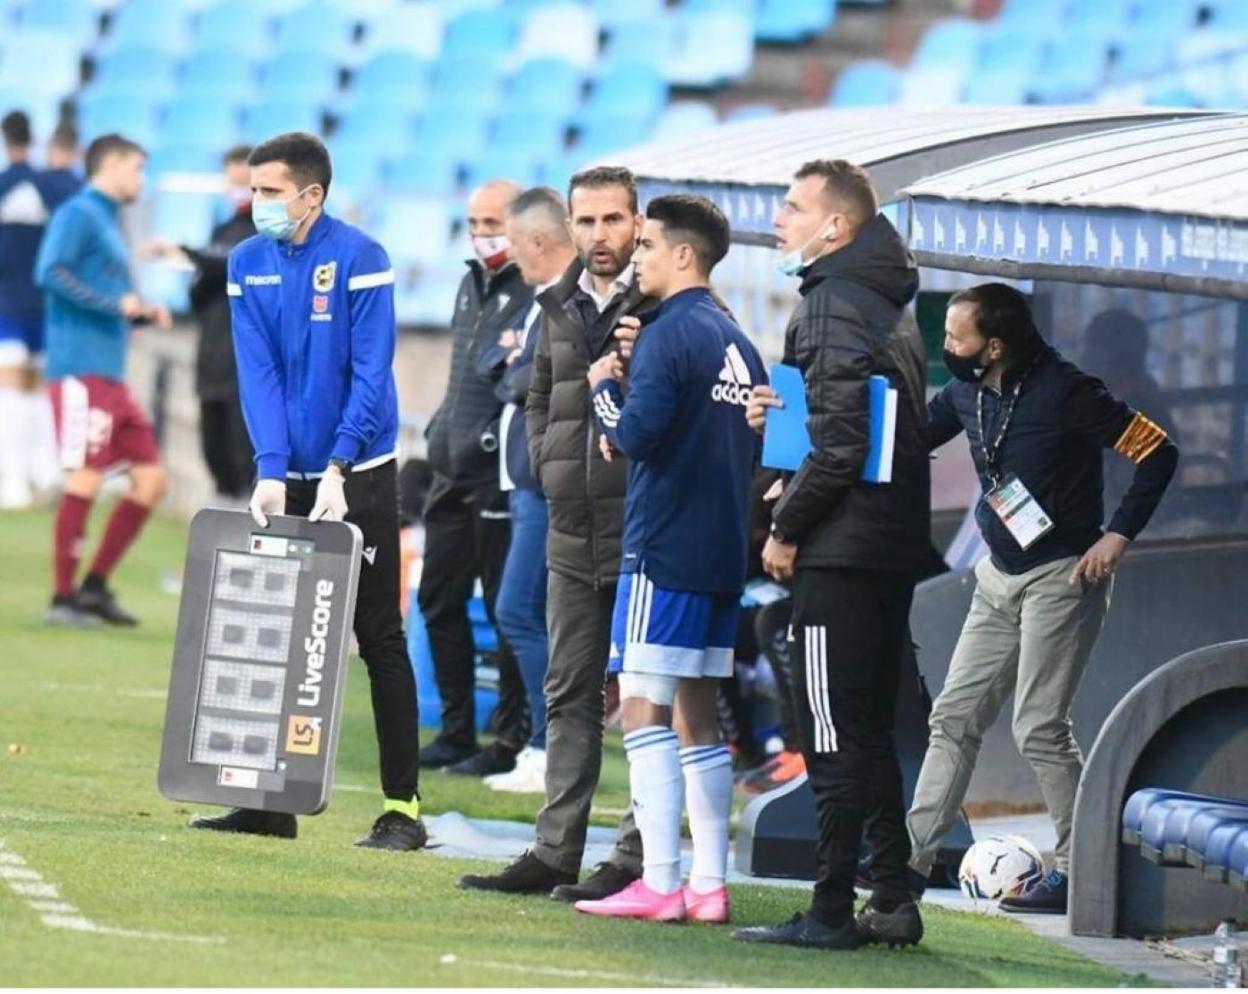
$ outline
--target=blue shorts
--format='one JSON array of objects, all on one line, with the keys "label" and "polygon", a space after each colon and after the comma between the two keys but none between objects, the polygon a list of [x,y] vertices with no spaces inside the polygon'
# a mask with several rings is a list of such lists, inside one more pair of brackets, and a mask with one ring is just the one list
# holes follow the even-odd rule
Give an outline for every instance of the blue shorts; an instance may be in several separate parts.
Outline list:
[{"label": "blue shorts", "polygon": [[0,364],[9,365],[23,364],[44,351],[44,336],[42,318],[24,318],[0,314]]},{"label": "blue shorts", "polygon": [[620,576],[613,613],[609,671],[652,674],[688,678],[724,678],[732,675],[740,595],[698,593],[668,590],[657,587],[641,573],[625,573]]}]

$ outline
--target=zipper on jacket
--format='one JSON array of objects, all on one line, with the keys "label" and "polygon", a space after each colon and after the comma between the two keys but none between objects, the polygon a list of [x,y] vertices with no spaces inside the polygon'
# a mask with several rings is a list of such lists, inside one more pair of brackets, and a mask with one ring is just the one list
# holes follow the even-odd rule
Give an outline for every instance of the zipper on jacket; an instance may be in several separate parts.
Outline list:
[{"label": "zipper on jacket", "polygon": [[594,454],[594,447],[595,425],[591,402],[590,406],[587,436],[586,489],[591,545],[591,553],[593,561],[593,587],[595,591],[600,590],[602,586],[593,496],[591,491],[592,467],[592,461]]}]

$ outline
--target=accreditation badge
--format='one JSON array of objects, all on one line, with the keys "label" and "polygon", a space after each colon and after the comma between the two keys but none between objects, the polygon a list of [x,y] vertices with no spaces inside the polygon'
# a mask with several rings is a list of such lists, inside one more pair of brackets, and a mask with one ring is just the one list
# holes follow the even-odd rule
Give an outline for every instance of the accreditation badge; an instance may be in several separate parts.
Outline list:
[{"label": "accreditation badge", "polygon": [[1054,523],[1017,476],[1011,473],[1003,479],[1001,483],[985,494],[985,500],[1022,549],[1026,550],[1055,527]]}]

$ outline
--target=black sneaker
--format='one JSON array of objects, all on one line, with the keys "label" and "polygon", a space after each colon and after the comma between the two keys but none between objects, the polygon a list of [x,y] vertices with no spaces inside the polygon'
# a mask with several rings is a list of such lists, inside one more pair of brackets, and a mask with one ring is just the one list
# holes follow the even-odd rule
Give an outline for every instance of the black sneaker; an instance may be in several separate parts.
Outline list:
[{"label": "black sneaker", "polygon": [[550,898],[570,903],[582,900],[601,900],[620,892],[641,875],[608,860],[598,864],[593,873],[582,882],[574,882],[556,887],[551,891]]},{"label": "black sneaker", "polygon": [[358,847],[394,851],[413,851],[423,848],[428,840],[428,834],[423,822],[419,817],[414,819],[399,811],[387,811],[377,818],[368,835],[357,840],[354,845]]},{"label": "black sneaker", "polygon": [[51,627],[86,629],[99,628],[102,624],[97,616],[82,609],[75,594],[55,595],[44,615],[44,624]]},{"label": "black sneaker", "polygon": [[139,624],[139,619],[125,610],[117,603],[115,595],[102,581],[89,576],[84,582],[77,594],[77,601],[79,609],[95,616],[109,624],[120,626],[135,626]]},{"label": "black sneaker", "polygon": [[192,818],[188,824],[190,828],[268,836],[295,840],[297,836],[297,818],[291,814],[240,808],[235,808],[225,814],[216,816],[201,815]]},{"label": "black sneaker", "polygon": [[925,933],[918,906],[913,902],[904,902],[888,913],[873,906],[869,900],[855,918],[855,923],[863,940],[868,943],[886,943],[890,948],[917,944]]},{"label": "black sneaker", "polygon": [[440,739],[436,739],[429,746],[421,748],[419,756],[419,767],[424,768],[441,768],[458,763],[474,755],[479,751],[475,743],[467,745],[457,744]]},{"label": "black sneaker", "polygon": [[445,772],[453,775],[481,777],[494,774],[511,772],[515,768],[516,760],[519,751],[496,740],[483,750],[461,761],[445,767]]},{"label": "black sneaker", "polygon": [[788,921],[777,925],[742,928],[733,931],[732,938],[740,941],[788,945],[829,950],[851,950],[860,947],[864,941],[852,920],[837,926],[830,926],[816,920],[806,913],[797,913]]},{"label": "black sneaker", "polygon": [[498,874],[492,875],[467,874],[459,879],[457,887],[468,889],[520,894],[530,894],[549,893],[556,887],[576,882],[576,874],[558,870],[549,866],[530,851],[526,851],[515,861]]},{"label": "black sneaker", "polygon": [[1016,913],[1047,914],[1061,915],[1067,913],[1068,899],[1068,876],[1057,869],[1052,869],[1046,876],[1021,895],[1002,898],[998,905],[1001,910]]}]

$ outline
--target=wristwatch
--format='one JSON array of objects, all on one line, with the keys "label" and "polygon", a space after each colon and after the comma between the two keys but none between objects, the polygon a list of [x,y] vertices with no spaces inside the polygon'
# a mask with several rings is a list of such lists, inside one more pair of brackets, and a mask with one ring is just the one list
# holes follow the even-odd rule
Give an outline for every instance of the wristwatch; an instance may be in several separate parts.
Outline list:
[{"label": "wristwatch", "polygon": [[331,457],[328,462],[328,466],[336,467],[344,477],[350,474],[353,468],[353,463],[349,460],[335,457]]},{"label": "wristwatch", "polygon": [[796,543],[773,522],[770,526],[769,531],[770,536],[777,542],[784,545],[791,545]]}]

